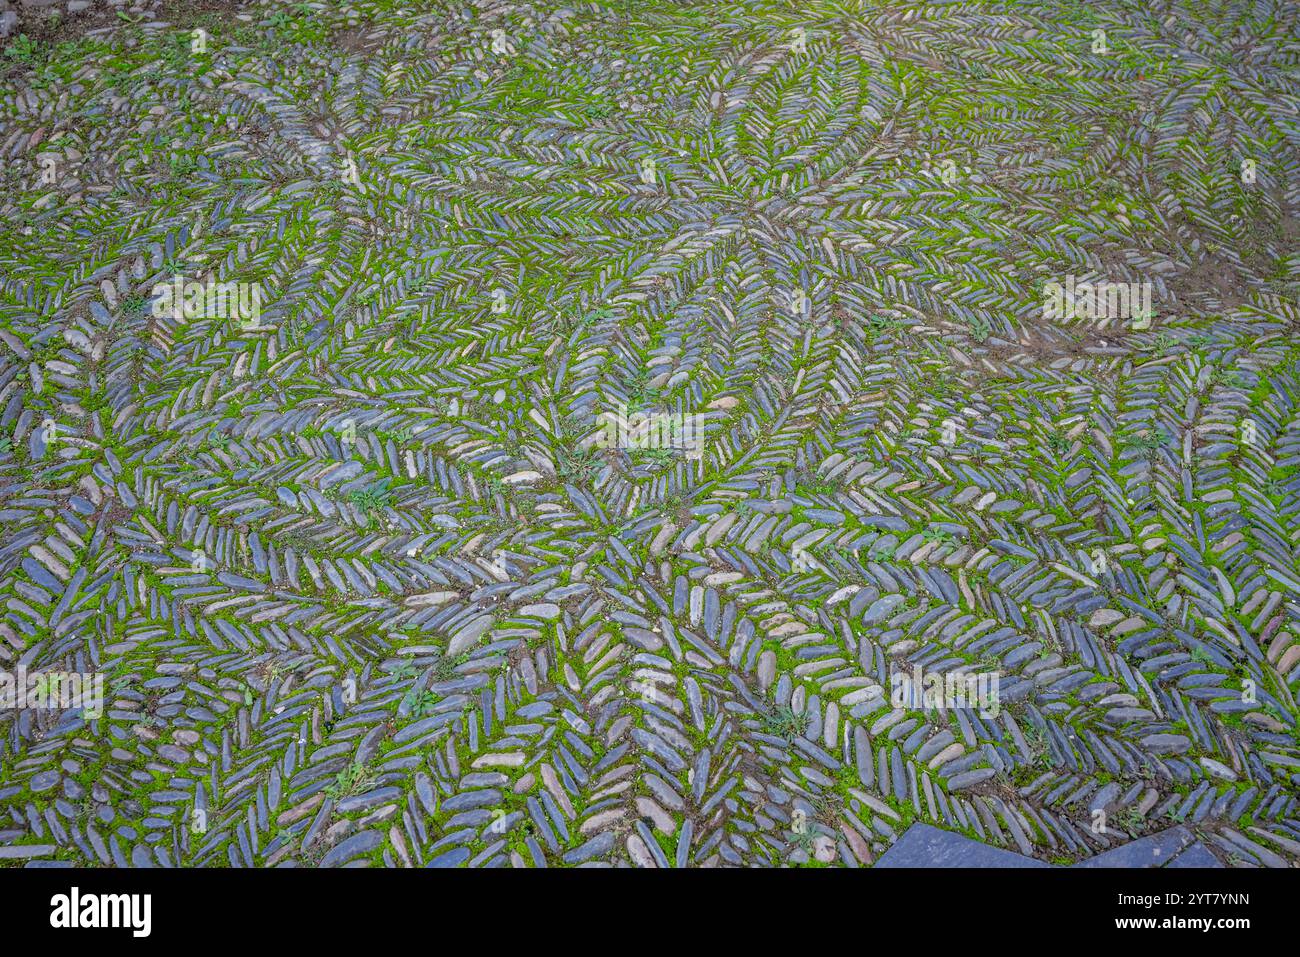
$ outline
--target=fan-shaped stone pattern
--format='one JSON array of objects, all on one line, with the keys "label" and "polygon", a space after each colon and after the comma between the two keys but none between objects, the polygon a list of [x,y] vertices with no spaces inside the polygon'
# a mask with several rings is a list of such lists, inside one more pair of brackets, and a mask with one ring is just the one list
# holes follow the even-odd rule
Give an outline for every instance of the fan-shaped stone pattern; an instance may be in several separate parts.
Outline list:
[{"label": "fan-shaped stone pattern", "polygon": [[[1117,862],[1169,838],[1222,865],[1285,866],[1299,852],[1300,380],[1296,331],[1297,13],[1294,4],[572,4],[246,4],[241,14],[170,6],[54,42],[9,40],[0,121],[4,268],[0,328],[0,667],[106,676],[104,708],[0,711],[0,860],[115,865],[639,866],[872,865],[911,827],[937,828],[1040,863]],[[1068,278],[1151,285],[1152,312],[1103,321],[1044,316],[1044,291]],[[996,675],[994,708],[895,707],[894,675]],[[618,409],[685,428],[645,444],[606,425]],[[230,284],[234,302],[185,303],[177,278]]]}]

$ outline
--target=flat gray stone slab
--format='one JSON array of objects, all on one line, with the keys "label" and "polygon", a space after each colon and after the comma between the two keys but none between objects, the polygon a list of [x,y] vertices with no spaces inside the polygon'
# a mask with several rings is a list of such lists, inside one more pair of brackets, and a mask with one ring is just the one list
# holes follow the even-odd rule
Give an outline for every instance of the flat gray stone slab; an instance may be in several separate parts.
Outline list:
[{"label": "flat gray stone slab", "polygon": [[1159,833],[1140,838],[1074,865],[1080,868],[1141,868],[1164,867],[1196,839],[1186,827],[1178,826]]},{"label": "flat gray stone slab", "polygon": [[1166,867],[1173,868],[1223,868],[1223,864],[1201,843],[1197,841],[1178,854]]},{"label": "flat gray stone slab", "polygon": [[[956,868],[1039,868],[1056,866],[1014,852],[987,845],[959,833],[945,830],[923,823],[916,823],[877,861],[876,867],[897,868],[920,867]],[[1223,866],[1186,827],[1178,826],[1156,834],[1146,836],[1073,865],[1077,868],[1219,868]]]},{"label": "flat gray stone slab", "polygon": [[874,867],[897,868],[924,867],[959,868],[1046,868],[1052,865],[1013,852],[989,846],[958,833],[943,830],[928,824],[918,823],[911,826],[895,844],[879,858]]}]

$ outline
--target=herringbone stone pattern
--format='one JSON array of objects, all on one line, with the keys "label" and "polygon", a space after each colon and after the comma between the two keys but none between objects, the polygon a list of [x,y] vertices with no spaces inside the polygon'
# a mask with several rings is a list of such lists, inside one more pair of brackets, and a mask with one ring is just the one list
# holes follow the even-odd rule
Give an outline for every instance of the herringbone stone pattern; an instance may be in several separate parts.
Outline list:
[{"label": "herringbone stone pattern", "polygon": [[[1293,866],[1300,854],[1300,341],[1297,337],[1300,7],[1282,0],[511,2],[204,3],[96,9],[68,29],[7,39],[0,113],[0,669],[33,678],[47,705],[0,709],[0,864],[134,866],[871,866],[918,821],[1045,864],[1075,864],[1143,840],[1123,861],[1171,839],[1224,866]],[[100,705],[49,700],[81,674],[104,679]],[[1097,309],[1051,310],[1052,296],[1102,283]],[[987,682],[978,702],[953,700],[954,679]],[[933,701],[898,693],[939,678]]]}]

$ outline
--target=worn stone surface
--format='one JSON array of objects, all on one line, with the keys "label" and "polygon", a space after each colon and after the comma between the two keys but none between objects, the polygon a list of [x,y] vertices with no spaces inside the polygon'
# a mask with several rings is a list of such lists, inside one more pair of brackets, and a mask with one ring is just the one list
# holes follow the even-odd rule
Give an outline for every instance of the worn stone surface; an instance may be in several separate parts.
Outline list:
[{"label": "worn stone surface", "polygon": [[831,866],[1291,866],[1300,848],[1300,341],[1294,4],[1141,5],[841,3],[355,4],[0,3],[0,568],[0,670],[33,674],[20,708],[0,709],[0,859],[18,866],[658,867]]},{"label": "worn stone surface", "polygon": [[[898,868],[936,867],[941,868],[987,867],[992,868],[1016,868],[1049,866],[1044,862],[1025,855],[990,846],[958,833],[942,830],[922,822],[911,826],[876,863],[877,867]],[[1179,826],[1126,843],[1121,846],[1069,865],[1082,868],[1222,868],[1222,864],[1188,829]]]},{"label": "worn stone surface", "polygon": [[909,828],[876,863],[875,867],[892,868],[902,867],[981,868],[995,867],[1016,868],[1051,866],[1043,862],[1012,852],[988,846],[963,835],[919,823]]},{"label": "worn stone surface", "polygon": [[1157,834],[1140,838],[1081,862],[1078,866],[1086,868],[1144,868],[1165,866],[1194,841],[1193,835],[1185,827],[1175,827]]}]

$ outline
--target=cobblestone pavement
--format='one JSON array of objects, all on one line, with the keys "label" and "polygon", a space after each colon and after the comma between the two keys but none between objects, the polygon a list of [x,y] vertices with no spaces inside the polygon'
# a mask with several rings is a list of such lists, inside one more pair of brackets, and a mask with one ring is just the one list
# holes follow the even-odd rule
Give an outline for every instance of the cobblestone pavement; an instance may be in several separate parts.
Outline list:
[{"label": "cobblestone pavement", "polygon": [[1291,866],[1300,858],[1300,344],[1297,335],[1300,8],[1289,2],[415,2],[197,3],[15,4],[5,11],[0,104],[0,696],[0,862],[16,866],[865,866],[885,862]]}]

